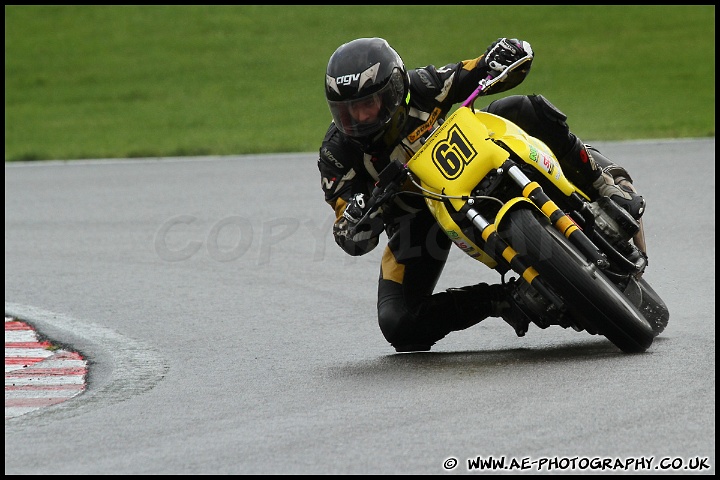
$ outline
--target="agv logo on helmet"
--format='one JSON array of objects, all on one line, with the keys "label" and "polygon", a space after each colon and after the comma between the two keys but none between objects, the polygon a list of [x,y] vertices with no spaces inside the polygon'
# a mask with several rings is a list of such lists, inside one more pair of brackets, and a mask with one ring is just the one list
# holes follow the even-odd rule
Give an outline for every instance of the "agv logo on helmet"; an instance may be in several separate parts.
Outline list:
[{"label": "agv logo on helmet", "polygon": [[358,80],[360,76],[360,74],[353,74],[351,75],[346,75],[339,77],[336,78],[336,83],[341,85],[346,84],[344,85],[349,85],[354,81]]},{"label": "agv logo on helmet", "polygon": [[360,91],[366,83],[373,84],[376,80],[380,66],[379,62],[360,73],[349,74],[336,77],[332,77],[326,74],[326,82],[329,87],[339,94],[340,94],[339,86],[351,86],[357,81],[357,90]]}]

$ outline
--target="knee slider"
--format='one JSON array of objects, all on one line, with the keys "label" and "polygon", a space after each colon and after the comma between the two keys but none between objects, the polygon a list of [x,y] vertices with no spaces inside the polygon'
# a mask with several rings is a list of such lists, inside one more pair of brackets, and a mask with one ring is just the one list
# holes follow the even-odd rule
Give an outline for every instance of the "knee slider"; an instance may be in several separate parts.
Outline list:
[{"label": "knee slider", "polygon": [[408,330],[407,325],[412,323],[413,319],[408,311],[400,306],[398,302],[387,302],[378,307],[378,323],[382,333],[388,342],[394,345],[399,342],[407,341],[406,337]]},{"label": "knee slider", "polygon": [[414,314],[408,310],[404,303],[391,300],[378,305],[378,320],[381,331],[386,339],[398,352],[415,351],[427,351],[439,340],[445,336],[451,330],[442,323],[437,323],[420,312]]}]

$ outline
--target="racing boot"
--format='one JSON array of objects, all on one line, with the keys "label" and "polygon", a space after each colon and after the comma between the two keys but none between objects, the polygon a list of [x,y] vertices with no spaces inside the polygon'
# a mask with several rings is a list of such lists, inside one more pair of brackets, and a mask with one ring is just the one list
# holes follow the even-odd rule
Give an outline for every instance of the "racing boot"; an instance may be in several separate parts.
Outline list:
[{"label": "racing boot", "polygon": [[632,183],[632,179],[627,171],[622,167],[613,163],[592,146],[586,145],[586,149],[589,155],[591,155],[596,165],[601,172],[600,176],[593,181],[593,186],[597,193],[601,196],[609,197],[626,210],[637,220],[640,220],[645,210],[645,201],[643,197],[638,194]]},{"label": "racing boot", "polygon": [[467,329],[488,317],[500,317],[512,326],[518,336],[523,336],[526,332],[529,323],[524,314],[517,311],[517,306],[511,297],[516,286],[514,278],[508,282],[500,284],[492,284],[482,283],[467,287],[447,289],[447,293],[451,296],[457,310],[464,314],[456,316],[451,330],[456,331]]},{"label": "racing boot", "polygon": [[629,174],[624,168],[617,165],[603,155],[595,148],[582,142],[579,138],[575,137],[575,141],[569,151],[558,157],[563,171],[569,180],[594,200],[602,196],[610,198],[627,211],[637,220],[641,218],[645,210],[645,199],[639,195],[632,184],[632,180]]},{"label": "racing boot", "polygon": [[490,315],[501,318],[513,328],[518,337],[523,337],[528,330],[531,319],[526,312],[520,305],[517,298],[521,294],[519,291],[519,286],[515,278],[511,278],[508,282],[501,285],[503,292],[502,298],[497,301],[493,302],[493,311]]},{"label": "racing boot", "polygon": [[601,196],[609,197],[621,207],[628,211],[633,218],[638,222],[639,228],[633,237],[633,242],[640,251],[647,255],[647,250],[642,219],[646,206],[644,198],[638,193],[633,184],[633,180],[627,170],[608,159],[595,148],[589,145],[585,145],[586,150],[593,160],[601,174],[593,181],[593,189]]}]

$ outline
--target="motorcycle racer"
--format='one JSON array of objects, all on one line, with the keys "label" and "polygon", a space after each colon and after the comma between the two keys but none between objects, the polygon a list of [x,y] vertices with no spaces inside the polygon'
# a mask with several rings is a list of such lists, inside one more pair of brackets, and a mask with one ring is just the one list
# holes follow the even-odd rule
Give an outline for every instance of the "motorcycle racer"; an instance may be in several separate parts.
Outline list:
[{"label": "motorcycle racer", "polygon": [[[377,307],[379,326],[386,340],[399,352],[426,351],[452,331],[464,330],[491,316],[505,318],[521,337],[527,329],[527,321],[510,322],[508,312],[514,306],[509,294],[514,282],[492,285],[484,283],[433,293],[448,257],[451,241],[437,225],[422,197],[405,195],[397,197],[378,211],[364,228],[351,234],[352,229],[367,212],[366,202],[381,171],[393,160],[407,161],[422,145],[423,136],[439,125],[454,106],[468,97],[488,74],[503,72],[509,65],[526,56],[531,59],[508,74],[505,81],[493,84],[484,94],[502,93],[520,84],[529,73],[535,53],[528,42],[512,38],[499,38],[479,57],[439,67],[433,65],[407,70],[399,54],[383,38],[359,38],[339,46],[329,59],[326,74],[325,95],[333,119],[321,144],[318,165],[325,200],[335,211],[333,234],[336,243],[351,256],[364,255],[375,248],[383,230],[389,238],[380,265]],[[542,140],[553,150],[568,178],[591,197],[609,196],[639,220],[644,212],[645,200],[635,191],[629,174],[570,132],[565,115],[541,95],[515,95],[493,101],[483,110],[510,119],[530,134]],[[412,191],[415,187],[408,182],[404,188]]]}]

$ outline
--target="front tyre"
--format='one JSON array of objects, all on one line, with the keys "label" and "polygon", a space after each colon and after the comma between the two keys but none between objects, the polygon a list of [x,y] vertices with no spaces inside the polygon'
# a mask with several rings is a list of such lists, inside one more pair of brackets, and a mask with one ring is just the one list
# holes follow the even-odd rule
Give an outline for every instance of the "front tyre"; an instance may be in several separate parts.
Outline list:
[{"label": "front tyre", "polygon": [[652,327],[637,309],[600,270],[586,260],[570,242],[553,227],[545,216],[533,209],[521,208],[508,213],[502,221],[498,232],[503,239],[517,251],[526,262],[537,270],[544,281],[565,302],[571,317],[589,332],[602,334],[625,353],[644,352],[653,343],[654,335]]}]

